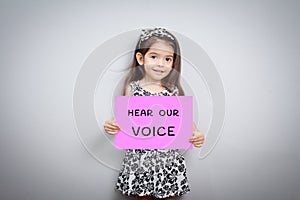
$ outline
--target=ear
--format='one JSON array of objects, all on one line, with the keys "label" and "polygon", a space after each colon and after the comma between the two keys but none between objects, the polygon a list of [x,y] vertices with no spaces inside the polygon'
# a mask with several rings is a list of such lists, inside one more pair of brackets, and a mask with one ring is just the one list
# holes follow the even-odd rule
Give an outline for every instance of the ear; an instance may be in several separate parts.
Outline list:
[{"label": "ear", "polygon": [[136,59],[139,64],[139,65],[143,65],[144,63],[144,56],[141,54],[143,53],[137,52],[135,56],[136,56]]}]

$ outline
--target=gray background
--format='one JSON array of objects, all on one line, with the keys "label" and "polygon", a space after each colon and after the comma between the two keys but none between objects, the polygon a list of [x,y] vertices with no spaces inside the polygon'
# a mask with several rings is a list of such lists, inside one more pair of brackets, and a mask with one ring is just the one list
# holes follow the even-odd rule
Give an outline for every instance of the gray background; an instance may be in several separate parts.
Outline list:
[{"label": "gray background", "polygon": [[89,155],[83,147],[77,135],[73,118],[72,102],[73,88],[82,65],[91,52],[103,42],[119,33],[143,27],[162,26],[181,33],[191,38],[204,48],[215,64],[223,80],[226,96],[226,119],[222,137],[213,152],[203,160],[196,159],[196,151],[190,153],[187,160],[189,178],[192,191],[181,199],[298,199],[300,195],[299,121],[299,62],[297,57],[300,52],[299,1],[183,1],[153,1],[88,1],[1,1],[0,6],[1,75],[0,79],[1,95],[0,182],[0,199],[52,199],[128,199],[113,190],[117,172],[102,165]]}]

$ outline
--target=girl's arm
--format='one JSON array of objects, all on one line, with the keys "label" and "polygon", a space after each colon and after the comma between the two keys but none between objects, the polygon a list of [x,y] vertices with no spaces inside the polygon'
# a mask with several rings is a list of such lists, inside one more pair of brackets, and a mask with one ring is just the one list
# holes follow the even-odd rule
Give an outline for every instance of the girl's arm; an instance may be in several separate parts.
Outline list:
[{"label": "girl's arm", "polygon": [[[105,131],[109,134],[113,135],[119,132],[120,130],[120,128],[118,124],[114,122],[116,121],[113,119],[111,120],[109,120],[105,121],[104,128]],[[125,96],[129,96],[130,94],[130,89],[131,89],[130,85],[127,85],[125,92]]]},{"label": "girl's arm", "polygon": [[193,123],[193,135],[190,139],[189,141],[196,147],[201,147],[203,145],[205,138],[204,134],[198,130],[194,122]]}]

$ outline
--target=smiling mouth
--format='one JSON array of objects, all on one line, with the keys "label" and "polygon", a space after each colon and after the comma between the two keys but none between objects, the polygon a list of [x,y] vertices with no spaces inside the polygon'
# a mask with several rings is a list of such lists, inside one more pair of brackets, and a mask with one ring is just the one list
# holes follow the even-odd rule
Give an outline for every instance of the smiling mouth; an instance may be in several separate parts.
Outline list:
[{"label": "smiling mouth", "polygon": [[154,69],[152,70],[159,73],[163,73],[165,71]]}]

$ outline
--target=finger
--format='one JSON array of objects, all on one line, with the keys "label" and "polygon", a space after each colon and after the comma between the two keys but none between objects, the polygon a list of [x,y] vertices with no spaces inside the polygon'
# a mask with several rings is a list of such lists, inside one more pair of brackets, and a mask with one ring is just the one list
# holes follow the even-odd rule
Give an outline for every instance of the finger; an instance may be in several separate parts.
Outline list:
[{"label": "finger", "polygon": [[190,141],[193,142],[199,141],[199,138],[195,136],[194,136],[190,138]]},{"label": "finger", "polygon": [[204,141],[204,137],[194,137],[196,138],[192,138],[192,140],[197,142],[200,141]]},{"label": "finger", "polygon": [[190,137],[189,142],[193,143],[195,141],[193,140],[195,139],[191,138]]},{"label": "finger", "polygon": [[200,142],[202,141],[198,142],[194,142],[194,144],[203,144],[205,142]]},{"label": "finger", "polygon": [[116,124],[115,122],[116,121],[112,121],[112,124],[118,126],[117,122]]},{"label": "finger", "polygon": [[110,133],[115,133],[119,132],[119,130],[111,129],[106,129],[105,132]]},{"label": "finger", "polygon": [[106,131],[107,133],[113,135],[119,132],[117,131]]},{"label": "finger", "polygon": [[113,126],[106,124],[102,127],[104,127],[104,129],[109,130],[120,130],[120,128],[118,127]]},{"label": "finger", "polygon": [[111,121],[107,122],[105,124],[110,126],[119,127],[119,125],[118,124]]},{"label": "finger", "polygon": [[109,124],[114,126],[118,126],[117,122],[116,124],[115,121],[109,121]]},{"label": "finger", "polygon": [[204,144],[201,142],[197,142],[193,143],[195,146],[202,146]]},{"label": "finger", "polygon": [[121,128],[109,127],[105,127],[103,128],[107,131],[119,131],[120,129]]},{"label": "finger", "polygon": [[193,145],[198,148],[202,147],[201,143],[200,145]]},{"label": "finger", "polygon": [[105,130],[110,131],[119,131],[120,129],[119,128],[111,127],[104,127]]},{"label": "finger", "polygon": [[121,128],[117,125],[108,124],[104,124],[105,129],[106,128],[115,129],[119,129]]},{"label": "finger", "polygon": [[193,143],[198,142],[194,140],[191,140],[188,142]]},{"label": "finger", "polygon": [[204,139],[200,138],[196,138],[192,141],[197,142],[204,142]]}]

